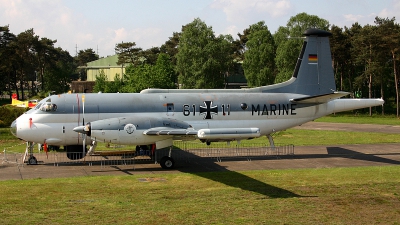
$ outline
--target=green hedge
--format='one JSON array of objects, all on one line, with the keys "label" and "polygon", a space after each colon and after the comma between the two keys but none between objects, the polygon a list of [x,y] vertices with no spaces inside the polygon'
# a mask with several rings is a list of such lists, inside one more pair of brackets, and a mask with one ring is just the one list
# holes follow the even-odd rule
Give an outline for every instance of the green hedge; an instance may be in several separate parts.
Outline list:
[{"label": "green hedge", "polygon": [[9,106],[1,106],[0,109],[0,128],[10,127],[11,123],[19,116],[28,110],[29,110],[29,108],[25,108]]}]

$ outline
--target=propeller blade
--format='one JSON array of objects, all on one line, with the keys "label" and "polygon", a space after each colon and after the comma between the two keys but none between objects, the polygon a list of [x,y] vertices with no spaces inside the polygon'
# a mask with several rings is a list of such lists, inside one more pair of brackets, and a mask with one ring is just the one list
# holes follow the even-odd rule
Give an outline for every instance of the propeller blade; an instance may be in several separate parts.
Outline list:
[{"label": "propeller blade", "polygon": [[87,135],[85,134],[83,134],[83,151],[82,152],[84,157],[86,154],[86,139]]},{"label": "propeller blade", "polygon": [[[80,121],[80,105],[79,96],[80,95],[76,94],[77,102],[77,110],[78,119],[77,121],[79,127]],[[79,143],[80,136],[78,133],[78,145]]]},{"label": "propeller blade", "polygon": [[[85,125],[84,119],[85,107],[85,96],[86,95],[82,94],[82,125]],[[85,153],[86,149],[86,141],[87,133],[83,133],[83,143],[82,141],[83,147],[83,155],[85,155],[86,151]]]},{"label": "propeller blade", "polygon": [[85,96],[83,93],[82,98],[82,117],[83,121],[82,119],[82,125],[85,125],[84,119],[85,109]]}]

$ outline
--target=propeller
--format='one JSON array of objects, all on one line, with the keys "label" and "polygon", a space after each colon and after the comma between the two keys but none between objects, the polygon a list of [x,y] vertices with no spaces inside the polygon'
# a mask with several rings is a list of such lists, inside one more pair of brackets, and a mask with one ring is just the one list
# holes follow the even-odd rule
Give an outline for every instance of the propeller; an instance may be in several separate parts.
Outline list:
[{"label": "propeller", "polygon": [[[82,152],[83,156],[85,155],[86,151],[86,141],[87,133],[85,132],[82,130],[84,130],[85,124],[84,120],[85,104],[85,96],[86,95],[82,94],[82,126],[79,126],[80,122],[80,103],[79,94],[77,94],[77,101],[78,111],[77,109],[78,115],[78,127],[74,128],[74,132],[75,131],[81,134],[79,134],[78,135],[78,144],[79,142],[79,138],[80,136],[82,133],[82,140],[83,138],[82,142],[83,148]],[[78,131],[75,129],[79,128]],[[81,130],[84,132],[80,132]]]},{"label": "propeller", "polygon": [[[82,94],[82,125],[85,126],[84,118],[85,108],[85,96],[86,95]],[[87,134],[85,133],[83,133],[83,153],[82,151],[83,155],[84,157],[86,153],[86,140]]]}]

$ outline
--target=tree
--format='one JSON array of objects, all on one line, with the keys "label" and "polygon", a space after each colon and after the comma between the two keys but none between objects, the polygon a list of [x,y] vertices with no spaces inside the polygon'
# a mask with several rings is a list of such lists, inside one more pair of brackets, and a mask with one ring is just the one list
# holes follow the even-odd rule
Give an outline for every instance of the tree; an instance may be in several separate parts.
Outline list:
[{"label": "tree", "polygon": [[75,72],[76,68],[73,57],[69,53],[68,51],[63,50],[59,48],[54,49],[56,54],[55,63],[50,67],[46,71],[44,75],[44,81],[46,84],[45,89],[42,90],[46,92],[64,93],[68,91],[70,87],[69,85],[72,80],[72,76]]},{"label": "tree", "polygon": [[94,93],[99,92],[105,92],[107,88],[107,83],[108,79],[104,72],[104,70],[101,70],[99,76],[96,75],[95,86],[94,84],[93,91]]},{"label": "tree", "polygon": [[174,68],[168,54],[160,53],[157,59],[156,65],[143,64],[135,66],[131,65],[126,68],[126,82],[123,88],[123,92],[139,92],[144,89],[151,88],[162,88],[166,89],[175,88],[174,82],[175,78]]},{"label": "tree", "polygon": [[[378,41],[379,39],[376,32],[376,26],[366,25],[361,31],[360,35],[354,37],[353,42],[353,46],[358,53],[355,57],[356,63],[364,66],[362,73],[357,77],[354,84],[360,88],[366,83],[368,87],[368,97],[371,98],[373,86],[377,81],[375,78],[376,75],[379,70],[379,58],[377,53],[379,52],[379,45]],[[369,114],[372,115],[372,108],[370,108]]]},{"label": "tree", "polygon": [[[90,49],[81,50],[79,51],[77,56],[75,57],[75,61],[78,66],[86,66],[87,63],[90,62],[94,61],[99,59],[99,56],[95,53],[93,49],[89,48]],[[86,75],[86,70],[84,69],[78,69],[79,76],[82,81],[86,80],[87,79]]]},{"label": "tree", "polygon": [[9,94],[11,99],[11,84],[13,72],[13,57],[14,50],[10,45],[15,39],[16,38],[14,34],[10,33],[9,26],[0,26],[0,75],[3,79],[0,79],[0,93],[7,91]]},{"label": "tree", "polygon": [[237,34],[239,38],[238,40],[234,40],[232,43],[234,51],[234,60],[239,61],[243,61],[244,59],[244,54],[247,48],[246,49],[246,44],[248,40],[248,36],[250,35],[250,28],[246,28],[243,32],[243,34],[239,33]]},{"label": "tree", "polygon": [[[376,17],[375,19],[375,23],[378,27],[377,31],[382,39],[381,45],[382,49],[390,54],[390,58],[392,65],[392,69],[393,73],[395,90],[396,108],[396,116],[399,117],[399,113],[400,108],[399,103],[399,77],[397,68],[399,64],[398,63],[400,57],[399,53],[400,39],[400,25],[397,23],[395,23],[395,18],[390,19],[386,18],[382,18]],[[383,88],[381,88],[381,95],[383,98]]]},{"label": "tree", "polygon": [[33,29],[30,29],[23,32],[18,35],[13,43],[15,48],[15,55],[14,55],[17,64],[15,70],[15,78],[17,94],[19,98],[19,93],[17,88],[19,85],[21,92],[21,98],[24,99],[25,95],[24,88],[28,86],[28,91],[31,84],[29,83],[35,81],[35,74],[36,64],[35,66],[36,58],[34,46],[34,43],[38,41],[38,36],[36,36]]},{"label": "tree", "polygon": [[104,93],[117,93],[122,92],[123,86],[123,82],[121,76],[118,74],[116,74],[113,81],[106,82]]},{"label": "tree", "polygon": [[[56,67],[57,56],[60,52],[55,49],[54,44],[58,41],[54,40],[51,40],[47,38],[42,38],[39,40],[34,42],[34,47],[36,54],[37,67],[36,70],[36,81],[40,82],[42,90],[46,90],[46,83],[44,80],[46,69],[49,69],[53,67]],[[33,87],[32,90],[34,89]]]},{"label": "tree", "polygon": [[136,48],[136,43],[134,42],[123,42],[118,44],[117,44],[115,48],[115,51],[118,56],[118,60],[117,64],[119,65],[126,64],[131,64],[136,65],[142,62],[140,62],[139,53],[143,50],[140,48]]},{"label": "tree", "polygon": [[306,13],[300,13],[295,16],[290,18],[286,26],[287,27],[280,27],[277,32],[274,36],[277,47],[275,60],[278,72],[277,77],[276,75],[275,83],[282,82],[288,80],[291,76],[295,67],[298,55],[301,49],[303,42],[300,38],[303,34],[308,28],[316,28],[324,30],[328,30],[329,26],[329,22],[314,15],[309,15]]},{"label": "tree", "polygon": [[232,37],[220,35],[221,36],[216,37],[211,27],[209,27],[198,18],[186,25],[182,29],[182,33],[179,44],[177,56],[177,70],[179,74],[179,83],[183,85],[184,88],[219,88],[223,87],[225,76],[228,71],[229,66],[232,61],[231,47]]},{"label": "tree", "polygon": [[346,63],[346,78],[348,86],[346,89],[342,89],[352,92],[357,92],[359,96],[361,91],[360,89],[356,90],[355,88],[354,81],[357,74],[362,73],[359,71],[363,71],[363,66],[360,66],[356,61],[356,55],[358,54],[358,50],[353,46],[354,40],[357,36],[361,35],[361,30],[363,29],[361,25],[357,23],[354,23],[350,28],[344,27],[344,34],[347,38],[348,42],[347,41],[348,47],[348,48],[342,50],[346,51],[345,55],[346,54],[350,53],[349,58]]},{"label": "tree", "polygon": [[75,58],[75,60],[78,66],[84,66],[89,62],[91,62],[99,59],[99,57],[94,51],[92,48],[88,48],[90,49],[80,50]]},{"label": "tree", "polygon": [[176,32],[174,32],[172,37],[169,37],[169,40],[164,43],[160,48],[160,52],[168,54],[170,56],[172,64],[175,66],[177,61],[176,56],[178,52],[178,47],[181,34],[182,33]]},{"label": "tree", "polygon": [[248,41],[246,42],[247,50],[244,54],[244,58],[243,65],[244,71],[248,84],[248,86],[252,87],[257,86],[262,86],[274,83],[274,73],[275,65],[274,61],[275,53],[275,47],[273,38],[264,21],[262,21],[255,24],[251,25],[249,29],[251,34],[248,37]]},{"label": "tree", "polygon": [[155,67],[155,77],[153,77],[152,81],[154,82],[153,87],[168,89],[176,88],[175,84],[176,76],[173,65],[171,59],[169,55],[164,53],[160,53],[158,56]]},{"label": "tree", "polygon": [[142,62],[145,63],[152,65],[155,65],[159,54],[160,52],[160,48],[156,47],[152,47],[152,48],[142,51],[141,50],[138,54],[139,59],[144,61]]},{"label": "tree", "polygon": [[334,25],[331,28],[332,37],[330,39],[332,59],[333,61],[333,66],[335,70],[335,74],[336,82],[340,88],[340,90],[351,90],[351,84],[345,85],[345,77],[346,73],[349,69],[349,65],[351,65],[351,56],[350,51],[347,50],[351,48],[350,38],[344,33],[342,29]]}]

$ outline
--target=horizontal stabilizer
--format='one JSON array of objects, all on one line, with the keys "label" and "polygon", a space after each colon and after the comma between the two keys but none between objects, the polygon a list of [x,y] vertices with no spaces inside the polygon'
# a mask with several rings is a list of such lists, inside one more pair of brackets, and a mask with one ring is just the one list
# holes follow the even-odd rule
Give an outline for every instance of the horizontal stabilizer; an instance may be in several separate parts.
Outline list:
[{"label": "horizontal stabilizer", "polygon": [[342,97],[351,94],[348,92],[333,92],[333,93],[321,95],[305,97],[304,98],[290,99],[291,102],[298,103],[325,103]]}]

